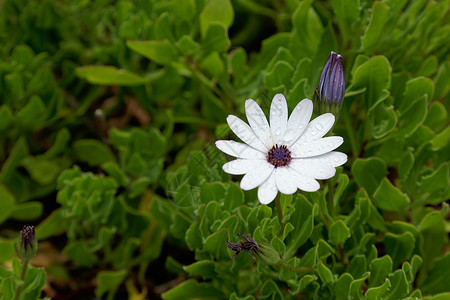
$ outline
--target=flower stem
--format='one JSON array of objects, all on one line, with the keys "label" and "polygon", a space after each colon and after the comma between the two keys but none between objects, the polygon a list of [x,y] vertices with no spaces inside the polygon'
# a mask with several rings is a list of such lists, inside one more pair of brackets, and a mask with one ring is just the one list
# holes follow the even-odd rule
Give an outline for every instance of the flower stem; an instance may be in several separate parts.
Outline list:
[{"label": "flower stem", "polygon": [[278,220],[281,228],[280,230],[280,234],[283,234],[284,230],[283,219],[282,211],[280,199],[280,193],[278,193],[275,199],[276,207],[278,216]]},{"label": "flower stem", "polygon": [[359,150],[357,145],[356,138],[354,130],[355,130],[350,119],[350,112],[343,110],[343,114],[345,125],[346,128],[348,133],[350,145],[352,150],[353,156],[356,160],[357,157],[359,157]]},{"label": "flower stem", "polygon": [[29,258],[25,258],[23,264],[21,272],[20,278],[22,282],[18,284],[17,288],[16,289],[15,299],[18,300],[20,296],[22,286],[24,282],[25,276],[27,269],[28,261],[29,263]]},{"label": "flower stem", "polygon": [[333,218],[335,217],[335,213],[334,211],[335,207],[334,200],[334,187],[330,178],[327,183],[328,183],[328,206],[327,204],[328,213],[332,219]]}]

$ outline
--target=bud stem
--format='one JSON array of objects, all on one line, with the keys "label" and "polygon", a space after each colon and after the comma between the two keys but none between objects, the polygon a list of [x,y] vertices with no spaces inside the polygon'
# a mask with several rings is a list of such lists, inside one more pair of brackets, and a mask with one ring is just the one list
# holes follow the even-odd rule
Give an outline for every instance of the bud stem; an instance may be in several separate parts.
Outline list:
[{"label": "bud stem", "polygon": [[284,231],[283,218],[281,205],[280,198],[280,193],[278,193],[275,199],[276,207],[278,216],[278,220],[281,228],[280,230],[280,234],[282,235]]},{"label": "bud stem", "polygon": [[20,278],[22,282],[17,286],[15,296],[15,300],[18,300],[20,296],[22,285],[24,284],[25,274],[26,276],[27,267],[29,260],[29,258],[24,258],[24,260],[21,272]]}]

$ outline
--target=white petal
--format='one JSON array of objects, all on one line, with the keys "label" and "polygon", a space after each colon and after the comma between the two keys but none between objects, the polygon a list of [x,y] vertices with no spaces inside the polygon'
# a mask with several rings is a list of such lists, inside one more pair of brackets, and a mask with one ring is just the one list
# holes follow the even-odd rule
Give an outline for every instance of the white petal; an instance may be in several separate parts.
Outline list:
[{"label": "white petal", "polygon": [[303,141],[307,141],[316,140],[322,138],[332,127],[335,121],[335,119],[334,115],[330,113],[326,113],[326,114],[321,115],[316,118],[309,123],[306,129],[301,136],[299,140]]},{"label": "white petal", "polygon": [[224,140],[220,140],[215,142],[216,145],[220,150],[229,155],[240,158],[255,159],[266,159],[266,157],[264,153],[253,148],[245,144],[229,140],[229,141]]},{"label": "white petal", "polygon": [[266,180],[270,175],[273,172],[274,166],[269,163],[265,161],[261,163],[261,160],[256,160],[257,164],[255,164],[253,168],[250,169],[242,179],[240,185],[240,187],[244,190],[250,190],[258,186]]},{"label": "white petal", "polygon": [[343,142],[343,138],[339,136],[334,136],[330,137],[327,137],[316,140],[310,141],[303,141],[299,139],[295,144],[290,147],[291,153],[293,158],[302,158],[316,156],[324,154],[333,150],[340,146]]},{"label": "white petal", "polygon": [[250,127],[250,126],[243,121],[234,115],[230,115],[227,117],[227,121],[232,131],[244,142],[250,146],[260,151],[266,152],[269,150],[259,139]]},{"label": "white petal", "polygon": [[332,152],[327,153],[319,156],[316,156],[315,159],[319,159],[327,163],[333,167],[337,167],[342,165],[346,163],[347,161],[347,156],[345,153],[332,151]]},{"label": "white petal", "polygon": [[313,104],[311,100],[307,99],[302,99],[304,100],[300,101],[294,109],[289,118],[285,135],[283,139],[285,145],[290,146],[298,139],[305,129],[311,117],[313,109]]},{"label": "white petal", "polygon": [[273,146],[273,142],[268,122],[264,113],[258,104],[252,99],[248,99],[245,104],[245,109],[247,118],[250,125],[252,129],[256,135],[269,149]]},{"label": "white petal", "polygon": [[287,127],[288,117],[288,109],[287,102],[285,98],[282,94],[278,94],[274,96],[271,104],[270,113],[270,127],[274,144],[279,144],[283,143],[283,138]]},{"label": "white petal", "polygon": [[231,161],[224,164],[222,168],[225,172],[230,174],[237,175],[245,174],[256,167],[256,166],[261,164],[260,160],[238,159]]},{"label": "white petal", "polygon": [[276,184],[279,191],[284,194],[292,194],[296,192],[297,191],[297,187],[295,178],[297,174],[296,173],[296,172],[289,167],[280,167],[275,170],[276,180]]},{"label": "white petal", "polygon": [[335,167],[331,165],[324,160],[313,157],[315,158],[295,159],[292,160],[289,166],[299,173],[317,179],[325,180],[330,178],[334,176],[336,172]]},{"label": "white petal", "polygon": [[305,175],[298,173],[297,173],[295,177],[296,183],[298,188],[304,191],[309,192],[314,192],[320,189],[320,184],[314,179]]},{"label": "white petal", "polygon": [[278,192],[277,186],[276,185],[275,172],[272,172],[268,179],[259,186],[258,191],[258,198],[261,204],[268,204],[274,200]]}]

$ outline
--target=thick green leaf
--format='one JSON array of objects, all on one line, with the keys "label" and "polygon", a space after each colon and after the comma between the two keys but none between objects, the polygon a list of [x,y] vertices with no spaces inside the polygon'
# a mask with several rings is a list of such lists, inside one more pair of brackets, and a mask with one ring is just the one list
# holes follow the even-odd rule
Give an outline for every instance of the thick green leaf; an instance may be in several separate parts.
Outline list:
[{"label": "thick green leaf", "polygon": [[319,261],[317,268],[319,275],[319,276],[323,283],[328,285],[329,284],[333,282],[333,276],[331,271],[328,267],[324,265],[322,261]]},{"label": "thick green leaf", "polygon": [[178,285],[172,289],[162,294],[161,298],[165,300],[194,299],[223,299],[224,296],[222,292],[209,283],[199,283],[194,280],[190,279]]},{"label": "thick green leaf", "polygon": [[344,273],[335,281],[334,286],[334,291],[337,299],[340,300],[347,300],[349,296],[350,286],[351,284],[354,280],[351,274],[347,273]]},{"label": "thick green leaf", "polygon": [[337,220],[331,225],[329,235],[331,241],[335,244],[343,244],[349,238],[351,234],[349,229],[342,220]]},{"label": "thick green leaf", "polygon": [[37,219],[42,215],[43,209],[43,205],[41,202],[33,201],[29,201],[31,202],[21,203],[15,206],[13,212],[12,212],[10,217],[16,220],[23,221],[33,220]]},{"label": "thick green leaf", "polygon": [[369,269],[371,274],[369,282],[370,282],[370,287],[373,287],[381,285],[386,279],[388,275],[392,272],[392,268],[393,264],[391,257],[388,255],[384,255],[383,257],[377,258],[373,260],[370,264],[370,268]]},{"label": "thick green leaf", "polygon": [[365,93],[366,101],[369,112],[372,110],[388,96],[387,88],[389,87],[391,78],[391,66],[387,58],[383,56],[374,56],[356,68],[353,77],[353,82],[349,89],[350,90],[357,90],[365,88]]},{"label": "thick green leaf", "polygon": [[223,24],[227,28],[229,28],[233,22],[234,18],[234,12],[232,4],[229,0],[209,0],[203,9],[199,16],[200,20],[200,25],[202,36],[205,36],[212,22],[219,22]]},{"label": "thick green leaf", "polygon": [[228,38],[226,27],[221,23],[211,23],[207,30],[204,38],[201,45],[202,49],[205,53],[216,52],[223,52],[227,50],[230,45],[230,41]]},{"label": "thick green leaf", "polygon": [[420,184],[420,190],[424,193],[429,193],[434,192],[438,190],[444,189],[450,186],[450,174],[449,172],[450,168],[448,162],[441,165],[429,175],[422,177],[422,180]]},{"label": "thick green leaf", "polygon": [[331,4],[336,15],[339,19],[346,19],[350,21],[355,21],[358,19],[360,12],[361,9],[359,0],[331,0]]},{"label": "thick green leaf", "polygon": [[39,96],[33,96],[27,104],[27,105],[22,108],[17,114],[17,121],[21,123],[24,127],[30,127],[34,129],[40,126],[40,123],[45,115],[46,108],[43,102]]},{"label": "thick green leaf", "polygon": [[[16,252],[15,246],[16,242],[15,240],[10,241],[4,240],[0,240],[0,263],[3,263],[11,260],[14,256]],[[0,277],[2,277],[1,275],[0,273]]]},{"label": "thick green leaf", "polygon": [[82,67],[77,67],[76,72],[77,76],[86,80],[90,83],[94,84],[103,85],[110,85],[133,86],[145,84],[148,80],[141,76],[132,72],[122,69],[118,69],[113,66],[86,66]]},{"label": "thick green leaf", "polygon": [[126,44],[130,49],[159,64],[166,65],[178,61],[178,56],[176,50],[172,44],[167,40],[161,40],[139,41],[134,41],[128,40]]},{"label": "thick green leaf", "polygon": [[103,143],[98,140],[90,139],[80,140],[76,141],[73,145],[73,149],[77,157],[82,161],[86,162],[90,165],[94,166],[98,166],[109,161],[114,161],[115,159],[114,155],[110,149]]},{"label": "thick green leaf", "polygon": [[201,260],[203,261],[198,261],[190,265],[186,266],[183,267],[186,272],[191,276],[198,276],[203,278],[204,279],[211,279],[217,277],[217,275],[215,271],[215,264],[213,261],[209,260]]},{"label": "thick green leaf", "polygon": [[376,157],[372,157],[367,159],[357,159],[353,164],[351,170],[356,182],[367,191],[369,195],[372,195],[375,191],[384,177],[387,175],[387,168],[386,163],[382,160]]},{"label": "thick green leaf", "polygon": [[409,197],[396,187],[386,178],[384,178],[379,186],[373,195],[376,203],[378,207],[384,210],[389,211],[405,211],[409,207],[410,201]]},{"label": "thick green leaf", "polygon": [[12,123],[14,119],[11,109],[6,105],[2,105],[0,108],[0,131],[2,131],[8,128]]},{"label": "thick green leaf", "polygon": [[305,54],[305,56],[309,56],[313,55],[316,51],[319,45],[321,36],[324,29],[319,17],[311,6],[313,1],[309,0],[307,1],[302,1],[297,7],[295,11],[292,16],[292,23],[298,38],[293,39],[297,41],[299,47],[295,50]]},{"label": "thick green leaf", "polygon": [[367,290],[365,295],[367,300],[375,300],[382,299],[383,296],[390,290],[391,286],[389,279],[386,279],[384,283],[381,285],[377,287],[374,287],[370,288]]},{"label": "thick green leaf", "polygon": [[364,34],[361,39],[362,47],[367,51],[377,44],[378,41],[383,34],[383,30],[389,10],[389,7],[384,3],[379,1],[375,1],[372,7],[372,13],[369,25],[368,25]]},{"label": "thick green leaf", "polygon": [[397,270],[389,276],[388,280],[390,281],[391,285],[391,289],[385,295],[383,299],[389,300],[393,300],[402,299],[409,291],[409,287],[406,276],[402,270]]},{"label": "thick green leaf", "polygon": [[205,239],[204,244],[204,248],[215,257],[217,258],[224,259],[228,259],[229,255],[226,249],[225,244],[226,242],[227,232],[224,228],[218,232],[216,232],[211,235]]},{"label": "thick green leaf", "polygon": [[401,261],[409,259],[414,250],[415,246],[415,238],[413,234],[409,232],[406,232],[402,234],[396,234],[389,232],[387,232],[383,241],[386,251],[392,258],[393,266],[398,266]]},{"label": "thick green leaf", "polygon": [[114,291],[116,291],[127,276],[127,270],[121,270],[119,271],[100,271],[97,275],[96,280],[97,278],[97,287],[95,291],[96,297],[100,297],[107,292],[114,294]]},{"label": "thick green leaf", "polygon": [[15,198],[13,194],[11,194],[9,190],[2,184],[0,184],[0,205],[2,208],[0,211],[0,224],[2,223],[10,217],[11,213],[13,213],[15,206]]},{"label": "thick green leaf", "polygon": [[397,123],[397,116],[392,106],[388,106],[383,104],[376,106],[372,120],[372,135],[375,139],[379,139],[385,136],[391,132],[395,127]]}]

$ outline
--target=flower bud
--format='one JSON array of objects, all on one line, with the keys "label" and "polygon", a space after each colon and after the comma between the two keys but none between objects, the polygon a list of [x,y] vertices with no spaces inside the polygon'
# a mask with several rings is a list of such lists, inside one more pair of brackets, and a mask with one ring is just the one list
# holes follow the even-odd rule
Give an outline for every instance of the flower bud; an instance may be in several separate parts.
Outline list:
[{"label": "flower bud", "polygon": [[345,77],[342,62],[342,56],[332,51],[327,61],[326,62],[321,74],[319,83],[315,89],[314,98],[315,103],[314,108],[317,114],[321,114],[330,112],[336,115],[338,114],[345,92]]},{"label": "flower bud", "polygon": [[20,256],[25,259],[29,259],[35,256],[36,256],[37,250],[37,241],[35,237],[35,231],[34,226],[25,226],[25,224],[21,232],[21,235],[18,240],[16,246],[16,248]]},{"label": "flower bud", "polygon": [[271,265],[276,265],[280,263],[281,259],[279,253],[268,243],[262,242],[258,242],[258,248],[252,253],[254,254],[256,258],[265,263]]}]

